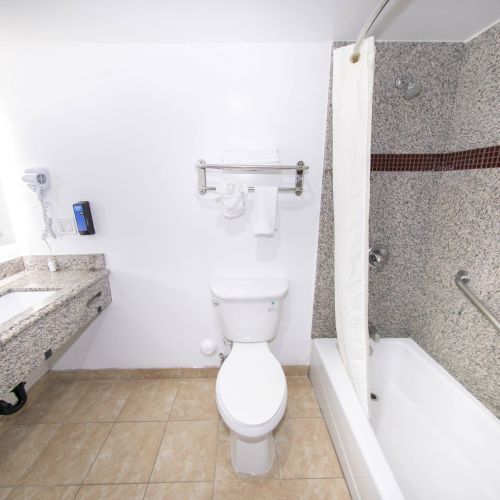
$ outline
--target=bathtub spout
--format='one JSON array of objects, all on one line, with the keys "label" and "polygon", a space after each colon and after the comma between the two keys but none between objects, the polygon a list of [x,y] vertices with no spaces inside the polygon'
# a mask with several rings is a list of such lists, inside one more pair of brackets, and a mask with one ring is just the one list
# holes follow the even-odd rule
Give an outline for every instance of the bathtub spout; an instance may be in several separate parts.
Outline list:
[{"label": "bathtub spout", "polygon": [[380,335],[377,331],[377,329],[373,323],[369,322],[368,331],[369,329],[369,336],[374,342],[378,342],[380,339]]}]

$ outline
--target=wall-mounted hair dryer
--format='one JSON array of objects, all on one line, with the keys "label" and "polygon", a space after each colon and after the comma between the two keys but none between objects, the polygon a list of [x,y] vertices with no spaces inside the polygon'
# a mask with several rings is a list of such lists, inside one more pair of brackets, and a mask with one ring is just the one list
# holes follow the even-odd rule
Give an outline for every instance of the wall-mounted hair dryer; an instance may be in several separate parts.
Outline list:
[{"label": "wall-mounted hair dryer", "polygon": [[42,207],[42,211],[44,222],[44,229],[41,238],[48,244],[46,240],[49,235],[55,240],[56,236],[52,228],[52,220],[48,215],[48,203],[45,197],[46,192],[50,186],[50,176],[48,170],[45,168],[38,168],[34,169],[25,169],[22,179],[33,192],[35,192]]},{"label": "wall-mounted hair dryer", "polygon": [[26,169],[23,174],[22,179],[28,186],[31,190],[35,192],[40,202],[42,202],[44,192],[48,190],[50,186],[50,178],[48,170],[44,168],[38,168],[36,169]]}]

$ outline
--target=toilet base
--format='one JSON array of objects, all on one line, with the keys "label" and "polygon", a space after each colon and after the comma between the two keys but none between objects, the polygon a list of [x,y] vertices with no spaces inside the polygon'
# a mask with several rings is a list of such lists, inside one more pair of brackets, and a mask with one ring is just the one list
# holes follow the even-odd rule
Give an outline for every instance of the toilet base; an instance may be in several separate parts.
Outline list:
[{"label": "toilet base", "polygon": [[274,440],[272,432],[258,438],[247,438],[239,435],[231,430],[230,433],[230,453],[232,465],[237,472],[245,474],[256,475],[260,475],[265,474],[271,470],[274,458]]}]

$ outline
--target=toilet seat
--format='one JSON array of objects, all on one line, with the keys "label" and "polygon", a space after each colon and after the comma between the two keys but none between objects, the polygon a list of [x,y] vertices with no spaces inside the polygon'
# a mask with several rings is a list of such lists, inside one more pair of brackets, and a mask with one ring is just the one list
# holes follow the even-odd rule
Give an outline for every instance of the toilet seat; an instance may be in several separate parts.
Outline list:
[{"label": "toilet seat", "polygon": [[216,402],[222,417],[230,429],[245,437],[259,437],[273,430],[281,419],[286,409],[287,397],[287,390],[286,379],[281,365],[271,352],[267,342],[257,343],[234,343],[230,354],[222,366],[217,377],[216,390]]}]

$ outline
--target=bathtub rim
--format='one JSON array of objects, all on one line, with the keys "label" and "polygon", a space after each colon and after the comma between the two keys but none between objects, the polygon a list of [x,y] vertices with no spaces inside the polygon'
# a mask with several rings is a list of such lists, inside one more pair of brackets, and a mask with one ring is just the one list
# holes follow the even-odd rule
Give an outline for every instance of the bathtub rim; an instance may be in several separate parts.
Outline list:
[{"label": "bathtub rim", "polygon": [[[370,422],[357,399],[352,385],[339,354],[336,338],[313,339],[309,376],[342,467],[346,481],[353,499],[358,500],[376,499],[383,500],[405,500],[404,495],[382,450]],[[350,434],[342,436],[337,425],[343,425]]]}]

